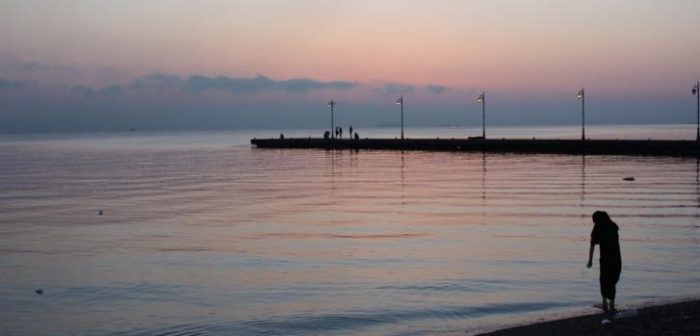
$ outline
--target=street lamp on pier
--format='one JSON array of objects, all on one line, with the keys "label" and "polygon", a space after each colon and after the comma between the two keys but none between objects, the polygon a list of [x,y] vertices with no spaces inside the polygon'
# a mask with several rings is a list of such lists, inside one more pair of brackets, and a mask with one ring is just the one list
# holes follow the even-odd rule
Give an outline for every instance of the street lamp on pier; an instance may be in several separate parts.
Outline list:
[{"label": "street lamp on pier", "polygon": [[577,97],[581,101],[582,121],[582,129],[581,140],[585,142],[585,95],[584,88],[583,88],[578,92]]},{"label": "street lamp on pier", "polygon": [[403,97],[401,96],[397,99],[396,104],[400,106],[401,122],[401,138],[403,141],[404,137],[404,104]]},{"label": "street lamp on pier", "polygon": [[486,136],[485,129],[485,104],[486,106],[485,92],[482,92],[477,98],[477,102],[481,104],[482,106],[482,138],[486,140],[485,134]]},{"label": "street lamp on pier", "polygon": [[697,103],[697,126],[696,141],[700,141],[700,81],[699,81],[693,86],[692,93],[694,95],[696,95]]},{"label": "street lamp on pier", "polygon": [[327,105],[330,108],[331,112],[331,128],[330,130],[332,138],[335,138],[334,119],[334,107],[336,103],[334,100],[330,100]]}]

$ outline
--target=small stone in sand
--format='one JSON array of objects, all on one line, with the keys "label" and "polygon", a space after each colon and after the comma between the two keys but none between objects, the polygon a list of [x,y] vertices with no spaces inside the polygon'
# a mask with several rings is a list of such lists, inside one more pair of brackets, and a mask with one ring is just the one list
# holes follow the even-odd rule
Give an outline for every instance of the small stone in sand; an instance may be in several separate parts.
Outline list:
[{"label": "small stone in sand", "polygon": [[102,209],[98,209],[97,214],[99,215],[103,215],[103,210]]},{"label": "small stone in sand", "polygon": [[36,289],[35,292],[36,294],[41,295],[44,293],[43,289],[39,288],[40,289]]},{"label": "small stone in sand", "polygon": [[633,177],[626,177],[622,179],[625,181],[635,181],[635,178]]}]

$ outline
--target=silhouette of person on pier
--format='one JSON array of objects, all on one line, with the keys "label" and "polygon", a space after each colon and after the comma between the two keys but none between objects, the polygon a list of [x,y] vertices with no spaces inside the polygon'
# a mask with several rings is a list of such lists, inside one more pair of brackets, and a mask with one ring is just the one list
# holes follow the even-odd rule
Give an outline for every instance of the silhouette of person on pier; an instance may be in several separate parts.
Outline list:
[{"label": "silhouette of person on pier", "polygon": [[600,255],[600,289],[602,296],[602,309],[606,312],[615,312],[615,306],[614,304],[616,292],[616,285],[620,277],[622,263],[620,250],[618,233],[619,227],[612,221],[607,213],[603,211],[597,211],[592,215],[594,226],[591,235],[589,255],[587,267],[592,268],[592,261],[595,245],[600,245]]}]

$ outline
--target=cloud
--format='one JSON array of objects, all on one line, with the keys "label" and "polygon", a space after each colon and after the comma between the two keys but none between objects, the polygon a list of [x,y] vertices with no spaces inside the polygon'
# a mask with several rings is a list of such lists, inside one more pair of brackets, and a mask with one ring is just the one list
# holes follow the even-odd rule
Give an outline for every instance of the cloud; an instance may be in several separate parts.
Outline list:
[{"label": "cloud", "polygon": [[124,94],[126,91],[124,87],[120,85],[112,85],[102,88],[94,88],[85,86],[81,86],[63,87],[70,93],[79,96],[86,97],[86,98],[110,96],[116,96]]},{"label": "cloud", "polygon": [[[367,84],[345,81],[322,81],[305,78],[294,78],[286,80],[274,80],[261,75],[253,78],[241,78],[222,76],[211,77],[196,75],[185,78],[176,75],[162,74],[153,74],[135,78],[125,85],[113,84],[105,86],[83,85],[73,85],[66,83],[41,82],[37,83],[24,80],[19,80],[0,78],[0,90],[19,89],[25,89],[32,83],[46,91],[61,91],[84,97],[91,97],[108,95],[139,94],[153,94],[168,93],[179,94],[184,92],[201,93],[214,90],[228,92],[238,95],[265,92],[285,92],[295,94],[302,94],[314,91],[325,90],[346,91]],[[28,71],[33,71],[44,66],[36,64],[27,64]]]},{"label": "cloud", "polygon": [[24,83],[17,81],[12,81],[8,80],[0,79],[0,91],[4,90],[17,89],[22,87]]},{"label": "cloud", "polygon": [[273,81],[267,77],[261,76],[252,79],[244,78],[232,78],[224,76],[220,76],[213,78],[202,76],[191,76],[187,81],[184,88],[188,91],[197,92],[202,92],[210,90],[219,90],[230,91],[236,93],[247,93],[271,90],[273,89]]},{"label": "cloud", "polygon": [[170,90],[179,90],[185,85],[185,81],[178,76],[173,75],[159,74],[154,74],[152,75],[144,76],[137,78],[131,82],[128,89],[135,90],[153,90],[157,91]]},{"label": "cloud", "polygon": [[448,90],[448,88],[444,86],[439,85],[435,85],[431,84],[426,87],[429,92],[436,94],[440,94]]},{"label": "cloud", "polygon": [[384,86],[384,90],[386,93],[393,94],[403,94],[412,92],[416,89],[415,88],[414,86],[398,83],[389,83]]},{"label": "cloud", "polygon": [[91,88],[83,86],[74,86],[69,89],[69,92],[73,94],[89,97],[93,96],[95,94],[95,90]]},{"label": "cloud", "polygon": [[120,95],[124,93],[125,91],[124,87],[120,85],[113,85],[107,87],[100,90],[100,93],[107,95]]},{"label": "cloud", "polygon": [[70,85],[105,85],[111,83],[128,81],[132,76],[123,71],[107,67],[87,67],[79,68],[74,66],[70,66],[32,62],[6,61],[0,60],[0,77],[7,79],[22,81],[35,81],[44,84],[48,84],[59,85],[63,84]]},{"label": "cloud", "polygon": [[310,91],[326,89],[337,90],[348,90],[353,88],[360,84],[354,82],[340,81],[325,82],[306,78],[277,81],[261,75],[254,78],[235,78],[223,76],[214,77],[198,76],[191,76],[186,82],[184,86],[185,90],[195,92],[202,92],[210,90],[221,90],[236,93],[252,93],[266,91],[284,91],[292,93],[305,93]]},{"label": "cloud", "polygon": [[316,81],[311,79],[292,79],[288,80],[279,82],[279,85],[285,90],[289,92],[298,93],[302,93],[313,90],[329,89],[336,90],[348,90],[358,85],[358,83],[341,81],[325,82]]},{"label": "cloud", "polygon": [[[481,126],[480,105],[463,100],[475,96],[477,92],[432,85],[413,86],[399,83],[369,82],[322,81],[307,79],[274,80],[260,75],[253,78],[211,77],[201,76],[183,77],[161,74],[154,74],[108,85],[96,85],[58,84],[0,76],[0,133],[84,131],[121,131],[133,128],[144,130],[251,128],[284,129],[293,128],[326,128],[328,119],[325,98],[313,96],[314,90],[351,90],[335,96],[343,103],[335,116],[339,124],[363,128],[385,123],[394,124],[399,120],[393,103],[400,93],[411,102],[406,112],[409,127],[453,124]],[[580,111],[567,95],[562,95],[557,92],[534,96],[529,94],[502,92],[491,96],[498,101],[498,108],[489,113],[492,125],[528,125],[575,124],[580,121]],[[654,98],[621,97],[613,95],[601,97],[592,103],[590,123],[684,123],[691,120],[695,102],[690,99],[675,99],[671,105],[664,99]],[[197,94],[208,90],[224,90],[222,95]],[[262,93],[245,97],[246,93]],[[280,92],[289,94],[280,97]]]},{"label": "cloud", "polygon": [[157,73],[138,77],[134,79],[94,81],[90,80],[81,80],[90,77],[107,77],[107,70],[101,69],[99,75],[83,74],[77,69],[70,67],[52,66],[38,63],[0,62],[0,90],[6,90],[12,88],[27,87],[27,83],[33,83],[47,90],[61,90],[84,97],[91,97],[97,95],[111,95],[135,93],[149,94],[158,93],[203,93],[209,91],[222,91],[238,95],[265,92],[285,92],[293,94],[302,94],[323,90],[348,91],[368,84],[362,83],[338,80],[334,81],[324,81],[307,78],[294,78],[283,80],[277,80],[261,75],[252,78],[221,76],[211,76],[195,75],[188,77],[182,77],[177,75]]}]

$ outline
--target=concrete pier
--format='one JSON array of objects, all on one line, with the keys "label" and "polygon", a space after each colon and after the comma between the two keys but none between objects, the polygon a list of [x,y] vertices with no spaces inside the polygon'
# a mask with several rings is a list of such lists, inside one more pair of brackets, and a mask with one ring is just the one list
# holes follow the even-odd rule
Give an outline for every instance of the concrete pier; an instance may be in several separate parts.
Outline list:
[{"label": "concrete pier", "polygon": [[556,140],[545,139],[541,140],[531,139],[419,139],[357,139],[292,138],[274,139],[252,139],[251,144],[259,148],[290,148],[347,149],[391,150],[459,151],[474,152],[519,153],[577,154],[598,155],[630,155],[653,156],[689,157],[700,157],[700,145],[697,141],[683,140]]}]

